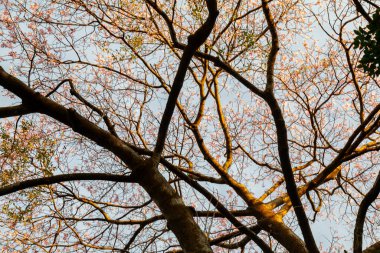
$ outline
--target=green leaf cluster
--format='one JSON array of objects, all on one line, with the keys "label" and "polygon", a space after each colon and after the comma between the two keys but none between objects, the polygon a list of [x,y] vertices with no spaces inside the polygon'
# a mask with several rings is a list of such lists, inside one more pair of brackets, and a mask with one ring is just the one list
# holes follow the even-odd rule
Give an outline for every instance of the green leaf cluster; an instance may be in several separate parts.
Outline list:
[{"label": "green leaf cluster", "polygon": [[42,137],[37,134],[33,134],[33,125],[27,121],[21,121],[17,134],[11,134],[3,128],[0,127],[0,157],[4,158],[1,169],[2,171],[0,178],[0,185],[6,185],[31,176],[47,176],[52,174],[55,169],[52,163],[53,156],[56,149],[56,142],[48,137]]},{"label": "green leaf cluster", "polygon": [[[15,134],[0,126],[0,156],[2,159],[0,179],[0,186],[7,185],[33,177],[51,176],[55,169],[53,165],[53,157],[57,148],[56,141],[53,140],[46,136],[41,136],[38,131],[35,133],[35,126],[30,122],[22,119]],[[1,204],[0,213],[4,215],[13,222],[29,222],[32,218],[35,211],[43,202],[43,196],[41,193],[42,187],[37,187],[19,192],[13,197],[18,201],[8,201]]]},{"label": "green leaf cluster", "polygon": [[363,55],[359,62],[359,67],[363,68],[364,72],[368,73],[371,77],[376,77],[380,75],[380,9],[377,9],[373,16],[372,21],[364,28],[360,27],[358,30],[354,31],[356,35],[354,42],[354,48],[358,48],[363,50]]}]

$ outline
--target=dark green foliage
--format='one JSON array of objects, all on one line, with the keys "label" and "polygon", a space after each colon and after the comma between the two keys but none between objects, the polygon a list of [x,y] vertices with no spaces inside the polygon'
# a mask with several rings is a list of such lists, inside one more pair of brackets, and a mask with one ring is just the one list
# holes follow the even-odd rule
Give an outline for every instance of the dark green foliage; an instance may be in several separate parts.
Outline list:
[{"label": "dark green foliage", "polygon": [[354,40],[354,48],[358,48],[363,50],[364,56],[360,59],[360,63],[359,67],[363,68],[364,72],[368,73],[371,76],[375,77],[380,75],[380,9],[377,9],[373,17],[371,22],[364,28],[360,27],[359,29],[355,31],[356,37]]}]

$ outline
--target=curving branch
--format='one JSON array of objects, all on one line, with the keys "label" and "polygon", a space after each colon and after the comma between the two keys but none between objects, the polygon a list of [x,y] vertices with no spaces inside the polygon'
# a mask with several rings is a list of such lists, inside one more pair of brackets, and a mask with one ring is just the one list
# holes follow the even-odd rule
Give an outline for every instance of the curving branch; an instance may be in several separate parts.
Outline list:
[{"label": "curving branch", "polygon": [[180,244],[185,251],[192,252],[212,252],[206,237],[194,220],[189,209],[185,205],[182,200],[158,170],[151,162],[146,160],[138,154],[126,143],[107,131],[101,128],[79,114],[73,109],[68,109],[63,106],[33,90],[20,80],[9,74],[0,66],[0,86],[13,93],[21,99],[23,105],[38,113],[47,115],[71,128],[72,130],[93,141],[98,145],[113,153],[131,169],[136,178],[136,182],[140,184],[158,206],[170,225]]},{"label": "curving branch", "polygon": [[0,66],[0,85],[17,96],[22,100],[22,106],[29,109],[31,112],[35,112],[45,114],[66,125],[76,132],[86,137],[95,142],[100,146],[109,150],[119,157],[124,163],[133,168],[137,168],[143,163],[143,159],[134,151],[130,148],[122,141],[107,131],[99,127],[79,114],[73,109],[68,109],[61,105],[35,91],[20,80],[9,74]]},{"label": "curving branch", "polygon": [[30,188],[44,185],[48,185],[70,181],[108,181],[117,182],[132,183],[136,181],[130,176],[124,175],[120,175],[104,173],[72,173],[74,174],[69,174],[55,175],[53,176],[34,179],[27,180],[4,186],[0,188],[0,196],[2,196],[16,192],[22,190]]},{"label": "curving branch", "polygon": [[363,228],[367,211],[369,207],[376,199],[380,192],[380,171],[373,186],[370,190],[365,196],[359,207],[358,213],[355,226],[354,233],[354,237],[353,252],[356,253],[362,253]]},{"label": "curving branch", "polygon": [[219,12],[217,8],[217,0],[209,0],[206,1],[209,14],[207,19],[203,25],[193,34],[188,37],[188,44],[185,48],[176,73],[173,83],[161,121],[157,137],[156,146],[155,144],[154,154],[152,158],[155,164],[158,164],[162,151],[163,151],[168,129],[176,104],[178,98],[184,82],[187,69],[190,64],[191,60],[198,49],[206,40],[214,27]]},{"label": "curving branch", "polygon": [[84,105],[88,107],[92,110],[96,112],[103,120],[107,127],[107,128],[111,134],[112,134],[116,137],[118,137],[114,127],[106,113],[105,113],[99,108],[88,101],[82,96],[79,93],[75,88],[73,83],[71,79],[68,79],[68,81],[70,85],[70,93],[83,103]]},{"label": "curving branch", "polygon": [[277,31],[276,24],[269,8],[268,1],[266,0],[262,0],[262,7],[266,20],[268,24],[269,30],[272,38],[271,43],[271,48],[268,56],[267,63],[267,81],[266,85],[265,92],[272,92],[274,88],[274,70],[277,54],[279,50],[279,41]]},{"label": "curving branch", "polygon": [[317,253],[319,252],[302,203],[299,195],[298,194],[297,186],[295,181],[289,154],[289,147],[287,133],[287,129],[281,109],[274,95],[274,69],[277,53],[279,50],[278,36],[275,22],[269,8],[267,0],[262,0],[262,7],[272,38],[271,50],[268,56],[267,65],[267,76],[265,92],[266,96],[264,98],[271,110],[274,121],[275,122],[280,162],[286,185],[287,192],[289,196],[305,241],[306,247],[310,253]]},{"label": "curving branch", "polygon": [[[227,62],[223,61],[219,58],[204,52],[197,51],[193,54],[198,58],[206,60],[213,62],[216,67],[219,67],[232,76],[245,86],[247,88],[259,97],[263,98],[264,92],[257,88],[254,84],[244,77],[230,66]],[[145,0],[164,20],[166,23],[170,32],[171,42],[174,48],[184,50],[186,47],[186,45],[178,41],[173,24],[173,23],[163,10],[159,8],[159,6],[151,0]],[[269,28],[265,28],[258,36],[255,41],[258,41],[261,37],[265,35]],[[250,13],[255,11],[261,7],[260,5],[259,7],[252,9]],[[223,33],[221,32],[214,41],[214,44],[218,40],[219,36]],[[224,28],[227,29],[230,24],[229,24]],[[240,18],[236,18],[237,21]],[[269,3],[273,0],[267,2]]]}]

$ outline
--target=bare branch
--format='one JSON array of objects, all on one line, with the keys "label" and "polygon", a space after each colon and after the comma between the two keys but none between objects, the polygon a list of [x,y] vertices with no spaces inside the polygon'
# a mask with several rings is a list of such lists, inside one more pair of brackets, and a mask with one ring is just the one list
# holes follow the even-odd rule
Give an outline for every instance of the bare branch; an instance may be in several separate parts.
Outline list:
[{"label": "bare branch", "polygon": [[360,205],[359,208],[354,231],[354,240],[353,247],[354,253],[361,253],[362,251],[363,232],[363,228],[367,211],[370,206],[376,199],[380,192],[380,171],[373,186],[370,190],[365,196]]},{"label": "bare branch", "polygon": [[118,182],[131,183],[135,182],[131,176],[111,174],[105,173],[72,173],[74,174],[69,174],[55,175],[53,176],[34,179],[27,180],[15,183],[10,185],[4,186],[0,188],[0,196],[2,196],[22,190],[30,188],[44,185],[48,185],[60,183],[68,181],[107,181]]},{"label": "bare branch", "polygon": [[159,162],[159,158],[163,150],[169,125],[173,114],[178,97],[182,88],[187,70],[192,58],[199,47],[204,43],[211,32],[214,26],[217,17],[219,13],[217,7],[217,1],[213,0],[207,0],[207,6],[209,13],[209,15],[205,23],[193,34],[188,37],[188,44],[185,48],[175,77],[173,83],[161,121],[157,137],[153,158],[157,164]]},{"label": "bare branch", "polygon": [[29,108],[28,108],[23,105],[16,105],[18,106],[1,107],[0,110],[0,118],[4,118],[18,116],[29,114],[35,112]]}]

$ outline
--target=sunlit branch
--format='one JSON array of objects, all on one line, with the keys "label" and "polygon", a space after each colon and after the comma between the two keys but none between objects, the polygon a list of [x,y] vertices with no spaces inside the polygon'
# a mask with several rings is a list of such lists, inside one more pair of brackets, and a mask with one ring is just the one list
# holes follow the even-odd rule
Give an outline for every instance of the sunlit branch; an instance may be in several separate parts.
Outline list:
[{"label": "sunlit branch", "polygon": [[276,26],[267,1],[266,0],[262,0],[262,8],[272,36],[271,48],[267,62],[266,86],[265,91],[267,95],[265,99],[271,110],[273,118],[275,122],[278,145],[278,149],[282,171],[283,172],[287,191],[289,196],[305,241],[306,246],[310,253],[318,253],[319,251],[312,232],[302,203],[298,194],[297,186],[293,174],[289,153],[287,130],[281,109],[274,95],[274,68],[277,54],[279,50],[279,44]]},{"label": "sunlit branch", "polygon": [[227,210],[213,195],[198,183],[188,177],[179,170],[174,166],[169,163],[164,163],[164,165],[179,177],[194,188],[209,200],[219,212],[220,212],[238,229],[249,237],[265,252],[273,252],[269,246],[260,238],[258,237],[256,233],[251,230],[236,219],[236,217]]},{"label": "sunlit branch", "polygon": [[[45,114],[68,126],[74,131],[88,138],[117,156],[130,168],[136,177],[136,181],[145,189],[159,207],[165,216],[167,221],[171,226],[172,230],[179,240],[184,249],[192,250],[201,248],[208,253],[211,249],[207,243],[207,239],[198,226],[191,217],[191,213],[186,208],[180,197],[176,194],[174,190],[158,170],[154,167],[142,157],[141,157],[123,141],[96,125],[77,113],[74,109],[67,109],[63,106],[36,92],[26,85],[21,81],[5,72],[3,68],[0,68],[0,85],[17,96],[22,99],[23,103],[37,112]],[[197,237],[196,244],[191,238],[192,235]]]}]

